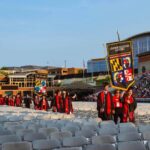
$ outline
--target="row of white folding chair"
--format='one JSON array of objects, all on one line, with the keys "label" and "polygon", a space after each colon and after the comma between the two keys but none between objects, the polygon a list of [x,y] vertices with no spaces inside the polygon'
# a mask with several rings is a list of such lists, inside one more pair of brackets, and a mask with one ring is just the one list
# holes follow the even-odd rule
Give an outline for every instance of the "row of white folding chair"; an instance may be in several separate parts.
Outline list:
[{"label": "row of white folding chair", "polygon": [[14,142],[10,143],[6,143],[2,145],[2,150],[34,150],[32,148],[32,144],[29,142]]},{"label": "row of white folding chair", "polygon": [[[66,139],[62,142],[64,143],[64,147],[63,148],[59,148],[60,146],[58,142],[57,144],[57,141],[46,141],[42,140],[33,142],[33,149],[42,150],[50,149],[49,150],[54,148],[58,148],[54,150],[82,150],[82,147],[88,144],[86,140],[84,139]],[[32,150],[32,147],[30,143],[25,142],[21,142],[19,143],[15,143],[3,144],[2,146],[2,150]],[[119,143],[118,146],[118,150],[126,150],[131,149],[142,150],[146,150],[146,149],[145,145],[141,142],[125,142],[123,143]],[[103,144],[101,145],[89,145],[85,147],[85,150],[105,150],[103,149],[112,150],[116,150],[116,147],[112,145],[108,144]],[[75,141],[72,141],[73,140]]]},{"label": "row of white folding chair", "polygon": [[[45,135],[48,138],[50,138],[52,134],[54,137],[54,135],[58,135],[59,138],[62,132],[63,133],[67,133],[68,135],[68,131],[70,135],[71,132],[71,136],[75,136],[78,137],[83,136],[90,139],[95,136],[98,136],[97,132],[90,130],[79,130],[81,131],[75,129],[70,127],[71,128],[62,129],[61,133],[57,128],[39,128],[38,132],[37,132],[35,128],[35,130],[31,129],[20,129],[16,130],[16,135],[20,136],[21,138],[25,137],[23,136],[29,133],[31,134],[37,133],[41,133]],[[145,134],[142,134],[143,138],[142,140],[141,136],[137,133],[130,133],[120,134],[117,136],[117,140],[120,142],[132,141],[145,140],[150,140],[150,133],[146,132]],[[0,130],[0,135],[11,135],[15,133],[10,130],[9,131],[7,130],[2,130],[1,132]],[[103,134],[103,136],[101,133],[100,137],[107,136],[107,135]],[[68,129],[72,129],[72,131],[70,130],[70,133]],[[108,137],[109,136],[111,135],[108,135]]]}]

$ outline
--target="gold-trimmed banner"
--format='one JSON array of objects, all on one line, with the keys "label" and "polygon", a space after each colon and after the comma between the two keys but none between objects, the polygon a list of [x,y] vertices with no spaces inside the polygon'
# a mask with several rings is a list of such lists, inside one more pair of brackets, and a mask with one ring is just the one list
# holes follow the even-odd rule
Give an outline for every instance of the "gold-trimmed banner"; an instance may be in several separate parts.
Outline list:
[{"label": "gold-trimmed banner", "polygon": [[119,42],[111,43],[107,44],[108,60],[109,68],[111,79],[111,83],[112,87],[117,89],[126,90],[131,86],[133,85],[134,81],[134,72],[133,57],[132,42],[130,41],[127,41],[123,42]]}]

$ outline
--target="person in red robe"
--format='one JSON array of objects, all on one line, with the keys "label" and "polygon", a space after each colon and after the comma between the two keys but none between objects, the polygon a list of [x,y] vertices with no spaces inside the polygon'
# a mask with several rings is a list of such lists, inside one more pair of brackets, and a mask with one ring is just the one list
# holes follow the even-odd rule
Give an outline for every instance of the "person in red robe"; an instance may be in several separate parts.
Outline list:
[{"label": "person in red robe", "polygon": [[4,98],[4,105],[9,105],[9,96],[7,94]]},{"label": "person in red robe", "polygon": [[134,124],[135,120],[135,117],[134,112],[137,106],[137,103],[133,95],[133,91],[131,87],[129,90],[128,88],[128,90],[124,96],[123,109],[123,121],[124,123],[129,122],[133,122]]},{"label": "person in red robe", "polygon": [[63,107],[62,104],[63,104],[62,99],[61,91],[59,90],[57,90],[55,94],[55,97],[53,107],[53,111],[55,107],[55,111],[60,112],[62,112]]},{"label": "person in red robe", "polygon": [[20,95],[18,94],[16,97],[16,105],[17,107],[21,107],[22,103],[22,100]]},{"label": "person in red robe", "polygon": [[16,97],[14,96],[10,96],[9,99],[9,106],[15,106],[15,101]]},{"label": "person in red robe", "polygon": [[35,110],[39,110],[40,108],[40,98],[37,94],[34,99],[34,108]]},{"label": "person in red robe", "polygon": [[42,96],[41,105],[41,110],[43,110],[47,111],[49,108],[48,100],[47,102],[46,96]]},{"label": "person in red robe", "polygon": [[4,105],[4,97],[3,99],[2,95],[0,95],[0,105]]},{"label": "person in red robe", "polygon": [[103,120],[111,120],[114,113],[114,109],[112,96],[110,92],[109,91],[109,83],[105,82],[103,85],[103,89],[104,87],[103,91],[100,92],[98,96],[97,103],[98,117],[102,119]]},{"label": "person in red robe", "polygon": [[66,92],[65,96],[64,94],[65,98],[64,102],[65,106],[65,113],[68,114],[72,114],[73,113],[73,109],[72,100],[69,94],[69,92]]},{"label": "person in red robe", "polygon": [[121,95],[120,90],[115,90],[113,98],[114,108],[115,108],[114,121],[117,125],[118,121],[119,118],[121,123],[122,121],[123,123],[123,109],[122,111],[123,108],[122,99]]}]

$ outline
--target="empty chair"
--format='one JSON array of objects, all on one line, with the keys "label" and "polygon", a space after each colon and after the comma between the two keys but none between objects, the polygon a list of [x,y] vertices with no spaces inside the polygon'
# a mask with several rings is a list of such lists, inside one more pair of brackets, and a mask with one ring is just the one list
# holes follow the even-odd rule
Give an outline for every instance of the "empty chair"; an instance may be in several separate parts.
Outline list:
[{"label": "empty chair", "polygon": [[7,117],[3,116],[0,116],[0,122],[4,122],[8,121]]},{"label": "empty chair", "polygon": [[7,127],[8,130],[14,133],[16,133],[18,130],[23,129],[24,129],[24,127],[19,125],[15,126],[17,125],[13,126],[11,126]]},{"label": "empty chair", "polygon": [[5,122],[4,125],[5,128],[7,128],[11,126],[14,126],[21,125],[17,122]]},{"label": "empty chair", "polygon": [[12,116],[14,117],[10,117],[8,120],[12,122],[17,122],[22,121],[22,118],[19,116]]},{"label": "empty chair", "polygon": [[102,121],[100,124],[100,126],[101,128],[106,127],[116,127],[115,123],[113,122],[115,121],[110,121],[112,120],[108,121]]},{"label": "empty chair", "polygon": [[100,128],[99,130],[99,134],[102,135],[117,135],[118,133],[118,129],[115,127],[110,127],[112,128],[108,127],[110,128],[107,127],[105,128]]},{"label": "empty chair", "polygon": [[139,132],[143,133],[144,132],[150,131],[150,125],[140,125],[139,128]]},{"label": "empty chair", "polygon": [[118,141],[121,142],[135,141],[140,141],[141,139],[140,135],[137,133],[122,133],[124,134],[119,134],[118,137]]},{"label": "empty chair", "polygon": [[116,150],[115,146],[114,146],[110,144],[104,144],[100,145],[88,145],[86,149],[87,150]]},{"label": "empty chair", "polygon": [[143,132],[142,135],[143,140],[148,141],[150,141],[150,131],[145,131],[147,132]]},{"label": "empty chair", "polygon": [[[47,126],[47,127],[50,126],[51,124],[55,124],[56,123],[56,120],[47,120],[43,122],[41,119],[40,124],[42,125],[44,123],[45,126]],[[45,123],[44,122],[45,122]]]},{"label": "empty chair", "polygon": [[82,147],[75,147],[71,148],[66,148],[54,149],[57,150],[82,150]]},{"label": "empty chair", "polygon": [[2,145],[2,150],[32,150],[32,144],[28,142],[15,142],[13,143],[6,143]]},{"label": "empty chair", "polygon": [[33,131],[38,132],[40,128],[43,128],[39,125],[35,125],[37,124],[28,126],[28,129],[32,129]]},{"label": "empty chair", "polygon": [[47,124],[48,129],[49,128],[54,127],[60,130],[62,129],[60,128],[64,127],[60,124],[56,123],[49,123],[51,124]]},{"label": "empty chair", "polygon": [[97,135],[97,133],[95,131],[91,130],[84,129],[75,133],[75,136],[80,137],[82,136],[88,138],[92,138],[92,137]]},{"label": "empty chair", "polygon": [[24,116],[22,119],[26,121],[34,120],[35,118],[36,117],[32,116],[26,115],[28,116]]},{"label": "empty chair", "polygon": [[73,137],[78,130],[79,132],[79,128],[74,126],[67,126],[63,128],[62,127],[61,131],[70,131],[72,133]]},{"label": "empty chair", "polygon": [[55,120],[57,121],[54,123],[59,124],[63,126],[64,126],[68,123],[70,123],[66,120],[61,120],[63,119],[59,120]]},{"label": "empty chair", "polygon": [[82,126],[82,129],[89,130],[98,131],[99,128],[98,127],[96,124],[91,124],[87,123],[89,124]]},{"label": "empty chair", "polygon": [[19,137],[15,135],[3,135],[5,136],[0,136],[0,145],[5,143],[14,142],[20,142],[21,141],[20,137]]},{"label": "empty chair", "polygon": [[7,135],[12,135],[12,132],[8,130],[0,130],[0,136]]},{"label": "empty chair", "polygon": [[60,148],[61,146],[60,142],[57,140],[37,140],[33,142],[33,149],[42,150],[48,150],[56,148]]},{"label": "empty chair", "polygon": [[78,118],[74,118],[73,123],[76,123],[83,124],[84,120],[86,122],[85,120],[77,117]]},{"label": "empty chair", "polygon": [[80,131],[81,127],[81,124],[76,122],[66,122],[65,126],[67,127],[68,126],[72,126],[78,128]]},{"label": "empty chair", "polygon": [[101,136],[96,136],[92,137],[92,144],[97,145],[98,145],[101,144],[99,145],[104,144],[115,144],[116,142],[116,140],[113,136],[109,135],[105,135]]},{"label": "empty chair", "polygon": [[41,133],[27,133],[29,134],[25,134],[23,138],[24,138],[24,141],[27,141],[32,142],[36,140],[38,140],[47,139],[46,135],[45,135]]},{"label": "empty chair", "polygon": [[150,150],[150,142],[148,142],[148,143],[147,146],[148,144],[148,149]]},{"label": "empty chair", "polygon": [[39,129],[39,133],[42,133],[46,135],[47,136],[51,136],[52,133],[60,131],[56,128],[52,127],[53,128],[41,128]]},{"label": "empty chair", "polygon": [[22,123],[22,125],[25,129],[28,128],[29,125],[31,125],[31,121],[26,121]]},{"label": "empty chair", "polygon": [[118,150],[146,150],[146,149],[143,143],[138,141],[139,142],[124,142],[118,143]]},{"label": "empty chair", "polygon": [[88,118],[88,124],[92,124],[98,126],[98,124],[97,120],[92,118]]},{"label": "empty chair", "polygon": [[66,147],[81,147],[88,144],[88,142],[86,138],[84,137],[72,137],[68,138],[65,138],[63,141],[63,146]]},{"label": "empty chair", "polygon": [[118,127],[119,125],[119,128],[121,128],[124,127],[122,128],[127,127],[134,127],[135,129],[135,124],[130,122],[126,123],[119,123]]},{"label": "empty chair", "polygon": [[125,127],[120,127],[120,133],[132,133],[130,132],[134,133],[132,132],[136,133],[138,132],[138,131],[136,127],[128,126],[123,126]]},{"label": "empty chair", "polygon": [[17,131],[16,130],[16,135],[21,136],[19,137],[23,138],[25,134],[32,133],[34,133],[34,131],[30,129],[21,129]]},{"label": "empty chair", "polygon": [[63,131],[65,132],[55,132],[51,134],[51,139],[56,139],[60,141],[61,143],[63,140],[63,139],[72,137],[72,133],[68,131]]}]

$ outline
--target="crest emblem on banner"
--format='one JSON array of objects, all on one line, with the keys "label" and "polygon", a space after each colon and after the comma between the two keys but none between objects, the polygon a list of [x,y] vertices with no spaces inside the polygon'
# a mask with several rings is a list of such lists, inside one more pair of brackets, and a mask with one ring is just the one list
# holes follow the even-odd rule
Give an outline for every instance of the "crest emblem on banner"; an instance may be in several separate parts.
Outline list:
[{"label": "crest emblem on banner", "polygon": [[111,83],[113,88],[122,89],[122,90],[126,90],[131,86],[133,85],[134,81],[134,74],[133,57],[132,45],[131,41],[126,41],[128,42],[119,42],[111,43],[107,44],[108,58],[109,69],[111,78]]},{"label": "crest emblem on banner", "polygon": [[41,95],[46,93],[46,81],[44,80],[36,80],[35,84],[35,88],[33,89],[35,89],[35,93],[39,95]]}]

